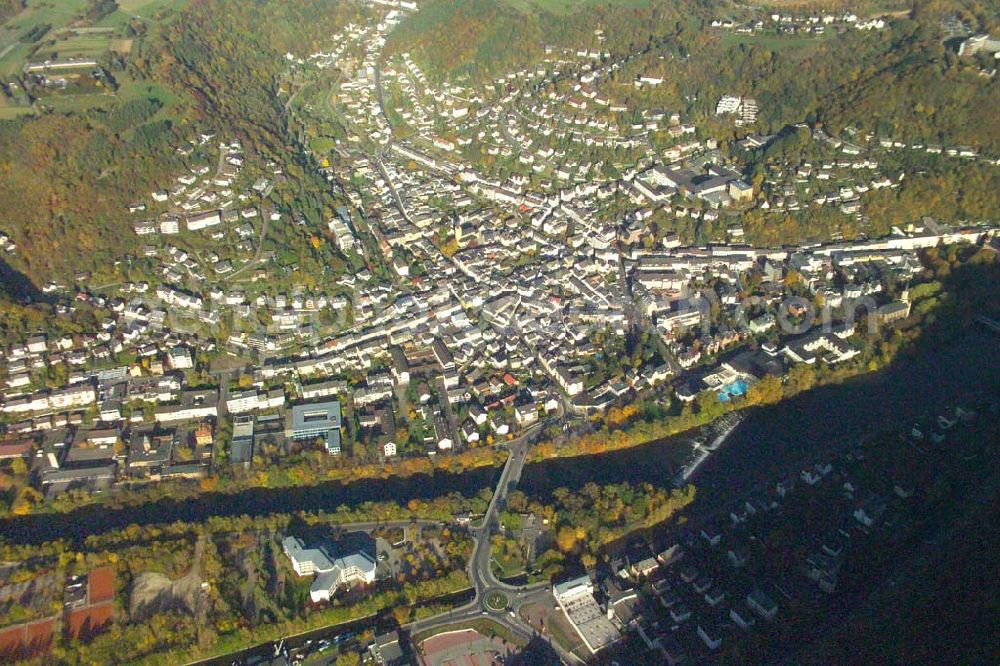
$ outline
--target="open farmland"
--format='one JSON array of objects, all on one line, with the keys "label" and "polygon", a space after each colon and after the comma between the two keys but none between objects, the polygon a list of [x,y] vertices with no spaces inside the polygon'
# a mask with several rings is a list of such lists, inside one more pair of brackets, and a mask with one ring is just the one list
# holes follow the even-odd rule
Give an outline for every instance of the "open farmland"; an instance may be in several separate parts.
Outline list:
[{"label": "open farmland", "polygon": [[26,62],[56,57],[97,57],[109,51],[127,55],[132,45],[132,36],[126,32],[129,22],[135,19],[150,23],[183,6],[187,0],[121,0],[118,10],[102,18],[93,25],[88,25],[81,17],[87,5],[86,0],[29,0],[25,9],[0,25],[0,77],[12,76],[19,72]]}]

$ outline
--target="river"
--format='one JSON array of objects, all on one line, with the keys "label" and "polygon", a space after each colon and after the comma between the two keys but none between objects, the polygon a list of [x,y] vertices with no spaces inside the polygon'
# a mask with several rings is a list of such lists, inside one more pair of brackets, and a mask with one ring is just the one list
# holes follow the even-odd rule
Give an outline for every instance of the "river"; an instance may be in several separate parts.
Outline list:
[{"label": "river", "polygon": [[[821,387],[769,407],[747,410],[742,421],[722,445],[699,468],[691,480],[697,488],[697,508],[714,508],[789,470],[800,461],[808,461],[839,444],[854,442],[870,433],[908,427],[918,420],[932,418],[945,409],[966,402],[976,393],[1000,394],[1000,347],[997,336],[976,332],[947,347],[902,360],[883,371],[857,376],[841,384]],[[690,436],[680,435],[619,451],[588,457],[553,459],[524,467],[518,488],[531,496],[547,500],[558,487],[577,488],[586,483],[648,482],[660,487],[670,487],[677,472],[691,456]]]},{"label": "river", "polygon": [[[869,432],[903,427],[968,399],[974,392],[1000,394],[1000,347],[997,336],[977,332],[948,347],[898,362],[885,371],[858,376],[839,385],[821,387],[770,407],[748,410],[743,421],[720,448],[708,458],[691,479],[698,489],[696,508],[714,508],[788,470],[800,460],[808,460],[836,444],[855,440]],[[131,525],[203,520],[213,516],[261,515],[335,509],[341,505],[355,505],[366,501],[426,499],[457,491],[469,497],[496,484],[500,468],[483,468],[459,474],[441,473],[277,489],[257,488],[233,494],[211,493],[184,500],[164,499],[142,506],[113,509],[95,503],[67,513],[11,517],[0,522],[0,534],[9,542],[33,544],[59,538],[82,540],[85,536]],[[691,455],[690,435],[680,435],[636,447],[594,456],[554,459],[524,466],[518,487],[531,496],[546,500],[557,487],[578,488],[586,483],[646,482],[669,488],[677,472]]]},{"label": "river", "polygon": [[498,467],[483,467],[457,474],[439,471],[434,473],[383,479],[367,479],[351,482],[331,481],[312,486],[280,488],[255,488],[233,493],[208,493],[185,499],[162,499],[143,505],[120,508],[112,508],[99,504],[86,505],[65,513],[38,514],[8,518],[0,522],[0,535],[9,542],[35,544],[61,538],[80,541],[89,535],[126,527],[131,524],[147,525],[161,523],[202,521],[210,517],[261,516],[272,514],[322,510],[332,512],[342,505],[354,506],[368,501],[396,500],[404,504],[411,499],[431,499],[457,491],[470,498],[484,488],[493,488],[502,470]]}]

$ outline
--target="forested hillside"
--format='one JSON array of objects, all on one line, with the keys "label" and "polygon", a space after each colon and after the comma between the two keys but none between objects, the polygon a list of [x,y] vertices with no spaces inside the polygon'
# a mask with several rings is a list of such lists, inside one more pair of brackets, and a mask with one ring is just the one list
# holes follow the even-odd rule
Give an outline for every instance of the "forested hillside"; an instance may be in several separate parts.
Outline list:
[{"label": "forested hillside", "polygon": [[[186,6],[171,19],[151,27],[137,43],[124,67],[137,84],[108,106],[65,113],[54,112],[0,123],[0,229],[15,241],[20,251],[9,260],[37,285],[52,280],[70,282],[77,273],[91,272],[97,280],[115,281],[114,262],[139,248],[138,238],[132,233],[128,203],[148,198],[152,191],[168,187],[180,173],[176,148],[201,130],[214,129],[241,140],[254,156],[284,164],[288,183],[279,194],[290,208],[301,204],[316,216],[333,204],[323,185],[299,155],[286,133],[284,103],[278,96],[278,78],[287,52],[306,54],[362,8],[358,4],[331,0],[267,1],[255,3],[252,12],[236,0],[223,0]],[[170,96],[170,109],[165,109],[158,96]],[[146,85],[155,86],[156,94],[143,95]]]},{"label": "forested hillside", "polygon": [[[706,5],[698,1],[678,3],[613,1],[570,3],[516,2],[508,0],[428,0],[416,14],[404,20],[390,36],[385,54],[408,52],[429,70],[427,75],[436,79],[467,76],[474,81],[531,65],[545,54],[545,47],[593,50],[621,54],[641,49],[668,35],[674,34],[685,25],[696,25],[711,15]],[[602,31],[604,39],[599,39],[595,31]]]},{"label": "forested hillside", "polygon": [[[545,55],[545,46],[638,55],[610,77],[608,92],[631,108],[679,110],[696,120],[710,119],[720,94],[755,96],[760,105],[759,131],[774,132],[791,123],[812,119],[837,130],[848,125],[900,140],[969,145],[991,152],[1000,151],[1000,82],[980,75],[980,60],[958,57],[938,25],[942,16],[954,11],[975,30],[994,27],[997,13],[981,3],[919,2],[910,19],[893,22],[891,29],[876,32],[848,31],[813,39],[755,39],[710,29],[711,17],[738,11],[700,3],[587,2],[576,4],[511,0],[427,0],[390,35],[385,54],[410,52],[432,78],[459,77],[480,80],[530,65]],[[172,18],[138,31],[131,54],[107,65],[136,83],[99,108],[52,112],[0,123],[0,228],[22,249],[8,261],[39,285],[54,278],[64,282],[85,271],[112,282],[115,261],[138,249],[126,205],[172,183],[179,167],[175,147],[201,129],[221,129],[241,140],[253,155],[282,164],[286,179],[275,194],[280,204],[318,221],[335,203],[289,132],[279,81],[286,53],[305,54],[322,47],[336,28],[368,11],[362,4],[335,0],[260,1],[249,11],[237,0],[194,3],[175,12]],[[942,182],[938,208],[950,206],[957,194],[939,174],[928,174],[929,185]],[[632,85],[638,75],[662,76],[664,84],[648,90]],[[0,4],[0,12],[17,11],[19,0]],[[984,205],[972,201],[965,209],[978,212]],[[893,195],[906,199],[914,185]]]},{"label": "forested hillside", "polygon": [[[959,16],[975,31],[996,26],[997,11],[979,3],[917,2],[909,19],[901,18],[884,31],[832,30],[819,37],[760,38],[712,30],[710,18],[739,12],[693,3],[682,5],[621,6],[583,3],[574,11],[554,13],[544,8],[549,3],[431,0],[390,35],[387,52],[410,52],[432,78],[467,77],[478,81],[525,66],[544,54],[544,46],[640,54],[629,65],[611,74],[615,97],[631,107],[676,109],[705,118],[713,116],[715,102],[723,94],[742,94],[759,100],[762,131],[773,132],[788,124],[815,117],[838,128],[851,125],[903,140],[972,145],[1000,151],[1000,84],[979,74],[980,64],[976,59],[960,59],[939,24],[945,16]],[[639,75],[659,76],[665,83],[653,88],[637,88],[632,84]],[[594,33],[603,30],[603,42]]]},{"label": "forested hillside", "polygon": [[356,17],[362,5],[335,0],[297,0],[293,2],[270,0],[255,2],[252,11],[247,11],[246,3],[235,0],[219,0],[214,2],[194,3],[152,38],[138,65],[151,76],[191,93],[198,100],[198,111],[205,120],[227,126],[256,149],[276,152],[286,146],[284,102],[278,98],[278,76],[285,66],[285,53],[307,54],[315,50],[344,23]]},{"label": "forested hillside", "polygon": [[70,276],[81,270],[100,272],[136,244],[128,222],[127,203],[171,182],[176,136],[172,122],[166,119],[134,124],[115,114],[93,112],[86,114],[52,114],[0,124],[0,212],[6,232],[17,242],[19,267],[36,282]]},{"label": "forested hillside", "polygon": [[529,62],[544,54],[542,22],[538,14],[522,12],[505,3],[492,0],[443,0],[430,3],[401,25],[389,38],[388,52],[412,52],[423,62],[430,65],[431,74],[457,76],[497,71],[517,62]]},{"label": "forested hillside", "polygon": [[980,76],[976,60],[959,58],[953,49],[947,47],[933,28],[932,16],[924,20],[903,22],[891,35],[891,47],[883,56],[868,63],[834,89],[821,104],[824,117],[836,125],[850,124],[902,140],[965,144],[986,147],[994,151],[1000,149],[1000,119],[996,111],[1000,106],[1000,86],[996,79]]}]

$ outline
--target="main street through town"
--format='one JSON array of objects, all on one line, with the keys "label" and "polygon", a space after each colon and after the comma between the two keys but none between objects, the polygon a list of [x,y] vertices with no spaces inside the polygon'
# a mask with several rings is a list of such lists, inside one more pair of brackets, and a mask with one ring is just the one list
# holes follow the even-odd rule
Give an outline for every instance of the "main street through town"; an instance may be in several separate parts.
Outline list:
[{"label": "main street through town", "polygon": [[[411,623],[405,627],[412,634],[423,633],[429,630],[488,617],[526,642],[538,635],[537,631],[520,617],[520,608],[542,600],[551,593],[551,585],[546,582],[524,585],[514,585],[498,580],[492,570],[491,537],[499,527],[498,515],[506,505],[506,497],[516,486],[525,463],[531,442],[547,425],[564,422],[568,407],[561,400],[557,413],[551,417],[533,425],[516,438],[507,443],[509,454],[486,512],[478,524],[472,527],[473,549],[468,571],[474,594],[473,601],[443,613]],[[409,214],[403,201],[382,161],[389,150],[389,145],[371,155],[373,162],[388,184],[394,203],[404,218],[409,219]],[[379,112],[388,121],[384,100],[381,67],[375,66],[375,89]],[[569,664],[583,663],[581,659],[549,639],[550,644],[563,662]],[[368,524],[343,524],[342,529],[372,529],[378,526],[396,526],[396,523]],[[486,601],[492,596],[508,600],[505,608],[490,607]],[[412,521],[401,521],[398,526],[415,523]]]}]

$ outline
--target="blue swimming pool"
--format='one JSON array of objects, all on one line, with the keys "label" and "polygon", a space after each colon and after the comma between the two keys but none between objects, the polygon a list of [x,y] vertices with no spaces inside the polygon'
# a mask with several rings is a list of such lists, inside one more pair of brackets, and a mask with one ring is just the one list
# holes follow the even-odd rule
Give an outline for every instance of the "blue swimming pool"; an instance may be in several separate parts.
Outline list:
[{"label": "blue swimming pool", "polygon": [[732,398],[741,396],[746,394],[749,386],[745,380],[741,379],[737,379],[721,388],[718,394],[718,399],[723,402],[727,402]]}]

